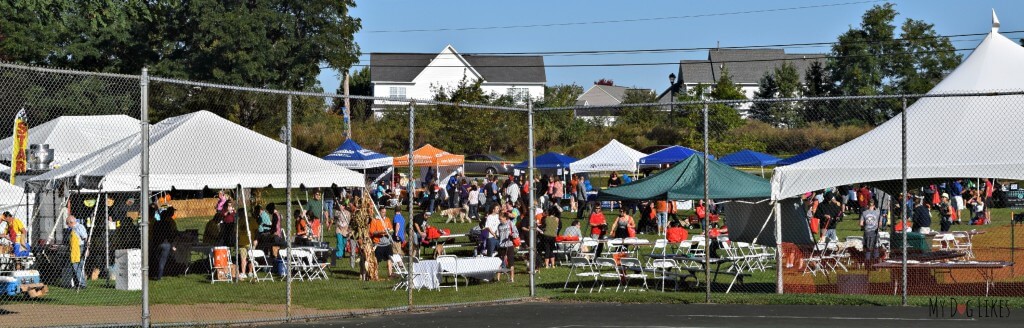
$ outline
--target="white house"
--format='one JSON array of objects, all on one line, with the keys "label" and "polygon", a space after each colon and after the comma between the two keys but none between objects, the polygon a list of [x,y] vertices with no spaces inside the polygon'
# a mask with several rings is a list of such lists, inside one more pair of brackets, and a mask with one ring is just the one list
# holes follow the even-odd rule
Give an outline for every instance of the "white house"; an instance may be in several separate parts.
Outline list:
[{"label": "white house", "polygon": [[408,103],[404,99],[432,99],[439,88],[452,89],[464,80],[469,82],[482,81],[482,87],[485,93],[508,94],[523,102],[527,99],[543,100],[546,78],[543,56],[505,56],[461,54],[448,44],[438,54],[420,53],[371,53],[370,70],[374,96],[379,97],[388,97],[395,100],[378,100],[374,102],[374,109],[377,113],[388,105],[403,105]]},{"label": "white house", "polygon": [[[678,79],[666,90],[659,97],[659,102],[670,102],[672,92],[682,93],[700,85],[710,86],[720,78],[723,71],[727,70],[733,82],[740,87],[744,95],[749,99],[753,98],[762,77],[784,63],[791,63],[796,69],[802,84],[804,79],[806,70],[816,61],[823,62],[824,54],[786,54],[784,49],[713,49],[708,52],[708,60],[681,60],[678,69]],[[738,106],[741,116],[746,117],[746,111],[751,107],[751,103],[745,103]]]}]

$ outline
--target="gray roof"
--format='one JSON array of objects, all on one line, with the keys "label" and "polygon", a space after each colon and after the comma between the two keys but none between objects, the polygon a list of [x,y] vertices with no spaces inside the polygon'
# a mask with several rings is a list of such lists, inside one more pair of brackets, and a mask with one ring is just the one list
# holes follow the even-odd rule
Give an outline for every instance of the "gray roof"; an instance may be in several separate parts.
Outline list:
[{"label": "gray roof", "polygon": [[802,84],[805,70],[815,61],[823,62],[824,54],[786,54],[783,49],[711,49],[708,55],[708,60],[682,60],[680,63],[681,81],[686,84],[701,83],[709,84],[715,82],[719,77],[723,69],[727,69],[734,83],[741,84],[758,84],[760,80],[766,73],[787,62],[795,66]]},{"label": "gray roof", "polygon": [[577,99],[577,105],[600,106],[611,106],[620,104],[623,100],[626,92],[629,88],[618,86],[595,85],[595,84]]},{"label": "gray roof", "polygon": [[[459,54],[488,82],[509,83],[546,83],[546,76],[543,56],[503,56]],[[410,82],[438,55],[427,53],[371,53],[370,64],[371,81],[404,82]]]}]

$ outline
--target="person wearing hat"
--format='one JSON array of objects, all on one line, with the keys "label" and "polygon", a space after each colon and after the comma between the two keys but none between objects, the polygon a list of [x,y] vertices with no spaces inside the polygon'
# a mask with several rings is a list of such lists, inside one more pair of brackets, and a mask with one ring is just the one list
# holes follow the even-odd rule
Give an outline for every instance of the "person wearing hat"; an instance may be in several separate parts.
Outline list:
[{"label": "person wearing hat", "polygon": [[937,204],[938,210],[941,218],[940,223],[940,232],[948,232],[953,221],[953,216],[956,212],[951,204],[949,194],[947,193],[942,193],[941,197],[941,201]]}]

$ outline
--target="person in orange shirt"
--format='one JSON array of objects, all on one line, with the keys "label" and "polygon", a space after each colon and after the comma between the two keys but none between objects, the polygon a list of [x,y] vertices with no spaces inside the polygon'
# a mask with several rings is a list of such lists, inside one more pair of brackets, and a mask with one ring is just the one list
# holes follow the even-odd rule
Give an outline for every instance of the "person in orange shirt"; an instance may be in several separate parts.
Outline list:
[{"label": "person in orange shirt", "polygon": [[385,261],[389,264],[387,265],[389,276],[393,274],[391,266],[391,257],[393,253],[392,248],[392,239],[389,227],[392,226],[391,220],[385,217],[378,217],[371,220],[368,230],[375,245],[374,253],[378,262]]},{"label": "person in orange shirt", "polygon": [[595,239],[600,239],[604,234],[605,230],[607,226],[607,222],[602,210],[601,206],[598,202],[595,207],[589,219],[589,223],[591,230],[591,237]]},{"label": "person in orange shirt", "polygon": [[661,235],[665,233],[667,226],[668,220],[669,202],[664,200],[658,200],[656,203],[656,219],[658,227],[658,234]]}]

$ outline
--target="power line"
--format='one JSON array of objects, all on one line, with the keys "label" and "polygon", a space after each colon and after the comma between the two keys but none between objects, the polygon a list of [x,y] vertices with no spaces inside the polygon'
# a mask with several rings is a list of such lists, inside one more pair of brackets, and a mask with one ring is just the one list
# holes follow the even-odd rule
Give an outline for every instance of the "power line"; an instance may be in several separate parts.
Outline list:
[{"label": "power line", "polygon": [[[722,49],[747,49],[780,48],[786,49],[791,48],[815,48],[835,45],[840,42],[815,42],[780,44],[713,47],[665,48],[639,49],[605,50],[554,51],[524,52],[465,52],[459,54],[466,55],[539,55],[548,56],[581,55],[605,55],[638,54],[655,53],[678,52],[695,52]],[[891,40],[877,41],[864,41],[850,42],[850,44],[870,44],[905,41],[922,40],[936,38],[956,38],[965,37],[984,36],[990,33],[973,33],[929,36],[914,38],[896,38]],[[1011,34],[1024,33],[1024,30],[1017,30],[1013,31],[1001,31],[1000,34]],[[953,42],[981,41],[978,39],[969,39],[967,40],[949,40]],[[361,57],[369,56],[371,54],[363,54]]]},{"label": "power line", "polygon": [[[795,58],[758,59],[750,60],[714,61],[709,63],[715,64],[736,63],[765,62],[774,62],[825,59],[836,58],[882,57],[901,55],[926,54],[933,53],[942,53],[974,50],[976,48],[956,48],[952,50],[944,50],[926,51],[894,53],[874,55],[875,54],[861,55],[833,56],[806,56]],[[560,68],[585,67],[618,67],[641,66],[655,66],[678,65],[681,63],[677,61],[675,62],[626,63],[586,64],[563,64],[541,65],[473,65],[474,68]],[[376,65],[373,67],[396,68],[422,68],[426,65]],[[437,68],[462,68],[467,66],[431,66]],[[357,64],[352,67],[368,67],[371,65],[363,64]]]},{"label": "power line", "polygon": [[871,0],[869,1],[863,1],[839,3],[782,8],[743,11],[719,13],[700,14],[680,16],[628,19],[600,21],[556,23],[518,25],[475,27],[442,28],[426,29],[384,30],[379,30],[365,31],[365,33],[402,33],[425,32],[462,31],[477,30],[484,30],[528,28],[569,26],[603,24],[626,23],[650,21],[686,19],[694,18],[726,16],[737,15],[761,13],[790,11],[797,10],[843,6],[860,4],[881,2],[885,0]]}]

